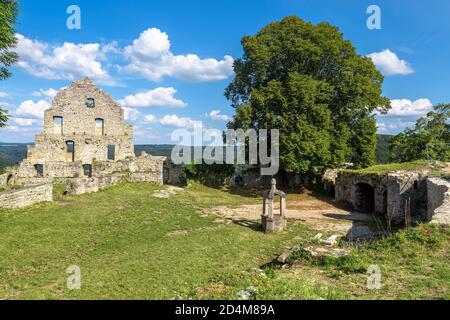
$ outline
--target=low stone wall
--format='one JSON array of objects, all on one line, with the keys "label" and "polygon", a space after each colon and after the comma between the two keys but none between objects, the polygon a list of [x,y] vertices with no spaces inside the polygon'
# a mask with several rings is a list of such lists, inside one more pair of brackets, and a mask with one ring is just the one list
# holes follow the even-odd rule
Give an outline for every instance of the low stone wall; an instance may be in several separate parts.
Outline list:
[{"label": "low stone wall", "polygon": [[158,184],[163,184],[163,178],[161,172],[143,172],[125,173],[121,172],[121,173],[112,174],[106,176],[94,177],[72,178],[59,181],[67,185],[67,192],[73,194],[79,195],[81,194],[97,192],[100,190],[102,190],[114,185],[122,181],[139,182],[148,182]]},{"label": "low stone wall", "polygon": [[105,189],[118,183],[124,179],[124,174],[117,174],[115,175],[105,176],[101,177],[97,177],[87,178],[89,177],[81,178],[77,178],[67,179],[66,183],[67,187],[67,192],[78,195],[88,193],[99,192],[97,191]]},{"label": "low stone wall", "polygon": [[13,209],[25,207],[31,205],[42,202],[51,201],[53,200],[53,185],[50,183],[45,184],[17,189],[0,193],[0,208]]},{"label": "low stone wall", "polygon": [[450,182],[439,178],[428,178],[427,181],[428,205],[428,221],[431,221],[433,223],[450,225]]},{"label": "low stone wall", "polygon": [[128,177],[127,180],[131,182],[149,182],[162,185],[163,183],[163,177],[161,173],[159,172],[133,172],[135,173],[131,173]]}]

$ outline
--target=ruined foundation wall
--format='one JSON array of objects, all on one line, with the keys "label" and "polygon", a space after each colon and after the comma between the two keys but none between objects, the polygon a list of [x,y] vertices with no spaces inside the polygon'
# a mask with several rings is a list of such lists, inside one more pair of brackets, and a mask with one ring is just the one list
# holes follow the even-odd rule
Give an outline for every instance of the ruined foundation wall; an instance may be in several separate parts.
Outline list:
[{"label": "ruined foundation wall", "polygon": [[339,173],[336,178],[335,195],[336,200],[340,201],[344,201],[350,204],[355,208],[357,207],[357,185],[363,183],[371,186],[374,190],[374,211],[378,214],[386,214],[386,201],[387,179],[385,175],[368,174],[362,175],[357,173],[347,172],[344,171]]},{"label": "ruined foundation wall", "polygon": [[428,178],[427,181],[428,205],[428,210],[427,215],[428,221],[434,223],[450,225],[450,182],[439,178]]},{"label": "ruined foundation wall", "polygon": [[[405,222],[405,218],[409,213],[413,222],[427,221],[427,198],[426,179],[421,173],[411,172],[388,173],[388,217],[393,223],[400,224]],[[406,204],[408,200],[410,203],[411,213],[407,212]]]},{"label": "ruined foundation wall", "polygon": [[118,183],[124,179],[124,174],[117,174],[115,175],[100,177],[94,177],[90,178],[88,177],[80,178],[68,179],[66,183],[67,187],[67,191],[72,194],[80,195],[81,194],[97,192],[101,190],[105,189]]},{"label": "ruined foundation wall", "polygon": [[50,183],[45,184],[17,189],[0,193],[0,208],[11,209],[21,208],[38,203],[53,200],[53,185]]}]

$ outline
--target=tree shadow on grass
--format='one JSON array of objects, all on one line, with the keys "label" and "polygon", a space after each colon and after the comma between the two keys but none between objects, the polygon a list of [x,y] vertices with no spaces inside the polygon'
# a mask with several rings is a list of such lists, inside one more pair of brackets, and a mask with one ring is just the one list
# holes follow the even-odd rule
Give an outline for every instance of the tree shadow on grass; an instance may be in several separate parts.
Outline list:
[{"label": "tree shadow on grass", "polygon": [[237,225],[248,228],[254,231],[261,232],[262,232],[262,230],[261,223],[249,220],[241,219],[236,219],[232,220],[232,222]]}]

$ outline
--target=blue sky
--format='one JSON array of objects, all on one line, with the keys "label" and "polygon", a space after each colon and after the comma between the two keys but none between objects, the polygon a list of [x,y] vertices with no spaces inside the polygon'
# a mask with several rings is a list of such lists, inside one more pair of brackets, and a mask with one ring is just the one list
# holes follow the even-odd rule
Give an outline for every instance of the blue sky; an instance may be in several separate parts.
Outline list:
[{"label": "blue sky", "polygon": [[[241,36],[254,34],[267,24],[289,15],[295,15],[314,23],[326,21],[339,27],[345,38],[351,40],[361,55],[369,55],[386,76],[383,88],[384,95],[390,98],[394,107],[390,115],[378,117],[379,133],[396,133],[413,124],[418,117],[427,113],[433,104],[450,101],[450,18],[450,2],[446,0],[424,1],[391,0],[387,1],[341,0],[281,0],[175,1],[103,0],[41,1],[23,0],[21,4],[19,22],[17,28],[19,43],[17,50],[21,57],[19,64],[13,68],[13,77],[0,83],[0,107],[9,109],[13,116],[7,128],[0,130],[0,142],[31,142],[41,128],[43,111],[48,108],[56,90],[69,85],[71,80],[89,76],[125,107],[128,122],[135,126],[135,143],[170,143],[170,134],[175,128],[191,127],[195,121],[202,121],[206,127],[224,129],[227,119],[235,113],[223,95],[224,89],[233,78],[232,61],[243,54],[240,44]],[[366,11],[369,5],[378,5],[381,10],[381,30],[369,30],[365,24],[369,15]],[[69,5],[77,5],[81,10],[81,30],[69,30],[65,23],[69,16],[66,12]]]}]

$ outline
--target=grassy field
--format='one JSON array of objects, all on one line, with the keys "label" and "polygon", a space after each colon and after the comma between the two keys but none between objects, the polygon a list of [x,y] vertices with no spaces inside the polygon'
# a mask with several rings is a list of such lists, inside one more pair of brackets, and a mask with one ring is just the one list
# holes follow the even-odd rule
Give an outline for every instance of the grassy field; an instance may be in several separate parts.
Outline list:
[{"label": "grassy field", "polygon": [[[343,259],[315,259],[302,254],[294,254],[287,268],[282,268],[270,262],[287,247],[307,242],[318,232],[307,228],[299,222],[290,222],[288,230],[280,234],[266,235],[258,231],[258,224],[251,221],[227,222],[217,217],[203,215],[201,209],[215,205],[237,205],[259,202],[259,198],[250,193],[244,196],[201,186],[194,184],[178,195],[166,199],[152,198],[152,193],[160,187],[144,183],[132,184],[124,183],[98,193],[79,196],[62,196],[56,187],[58,201],[15,211],[0,211],[0,299],[172,299],[183,298],[206,299],[234,299],[239,291],[251,286],[258,288],[252,298],[261,299],[298,299],[449,298],[450,268],[448,264],[450,236],[448,229],[422,226],[372,244],[353,245],[350,257]],[[382,271],[382,289],[373,291],[366,289],[366,269],[371,264],[378,264]],[[67,268],[74,264],[81,268],[81,290],[70,290],[66,288]],[[347,247],[351,245],[342,242],[340,246]]]}]

